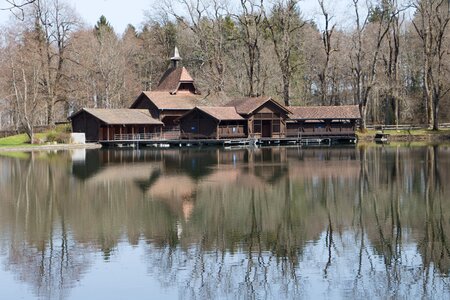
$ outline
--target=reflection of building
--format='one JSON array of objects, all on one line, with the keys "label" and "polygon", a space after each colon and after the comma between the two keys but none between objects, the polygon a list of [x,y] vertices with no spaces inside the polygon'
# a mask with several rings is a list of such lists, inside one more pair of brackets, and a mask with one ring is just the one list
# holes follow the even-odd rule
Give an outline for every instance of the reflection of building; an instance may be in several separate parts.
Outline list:
[{"label": "reflection of building", "polygon": [[[233,100],[224,106],[216,107],[210,106],[207,98],[201,95],[187,69],[179,65],[181,58],[175,48],[175,55],[171,59],[172,65],[163,75],[157,87],[152,91],[144,91],[138,96],[129,109],[115,110],[102,109],[104,110],[83,109],[71,116],[73,131],[86,134],[86,141],[100,141],[106,144],[118,142],[145,142],[149,143],[161,140],[171,141],[175,144],[180,143],[180,138],[194,141],[207,140],[210,144],[214,139],[218,142],[223,140],[238,139],[245,143],[255,139],[265,142],[274,139],[278,141],[285,141],[289,139],[297,142],[309,136],[330,138],[341,137],[355,137],[356,122],[360,117],[358,106],[326,107],[286,107],[270,97],[250,97]],[[138,114],[135,110],[144,110],[148,113]],[[114,115],[114,123],[106,119],[106,115],[109,119]]]}]

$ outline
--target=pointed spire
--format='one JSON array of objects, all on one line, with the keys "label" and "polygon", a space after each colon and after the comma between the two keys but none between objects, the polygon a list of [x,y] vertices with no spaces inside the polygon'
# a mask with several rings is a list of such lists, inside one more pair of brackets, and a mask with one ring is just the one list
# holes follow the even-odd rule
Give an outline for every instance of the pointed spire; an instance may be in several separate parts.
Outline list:
[{"label": "pointed spire", "polygon": [[178,66],[179,61],[183,60],[182,59],[179,54],[178,48],[176,47],[175,46],[174,55],[171,59],[172,63],[174,68],[177,68]]}]

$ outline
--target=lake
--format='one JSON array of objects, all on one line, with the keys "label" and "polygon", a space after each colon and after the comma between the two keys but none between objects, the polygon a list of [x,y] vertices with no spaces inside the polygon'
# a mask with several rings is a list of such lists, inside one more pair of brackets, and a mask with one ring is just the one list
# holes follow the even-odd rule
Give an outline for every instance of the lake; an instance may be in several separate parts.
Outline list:
[{"label": "lake", "polygon": [[381,146],[325,148],[278,147],[237,149],[209,148],[180,148],[128,150],[80,150],[69,152],[18,154],[0,157],[0,299],[162,299],[185,299],[412,298],[444,298],[450,295],[450,146],[419,146],[421,147]]}]

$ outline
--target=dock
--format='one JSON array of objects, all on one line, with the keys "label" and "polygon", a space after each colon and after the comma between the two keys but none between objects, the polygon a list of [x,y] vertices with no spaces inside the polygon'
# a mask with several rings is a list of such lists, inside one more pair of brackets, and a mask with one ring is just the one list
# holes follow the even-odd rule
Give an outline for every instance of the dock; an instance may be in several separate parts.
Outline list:
[{"label": "dock", "polygon": [[259,145],[263,146],[268,145],[272,146],[277,145],[296,145],[294,144],[305,146],[329,146],[341,144],[356,144],[356,136],[347,136],[297,137],[271,138],[247,138],[225,139],[141,139],[138,134],[136,137],[129,137],[126,139],[104,140],[99,141],[100,144],[105,147],[133,147],[137,148],[146,147],[159,147],[163,148],[170,147],[213,146],[231,147],[232,146],[250,146]]}]

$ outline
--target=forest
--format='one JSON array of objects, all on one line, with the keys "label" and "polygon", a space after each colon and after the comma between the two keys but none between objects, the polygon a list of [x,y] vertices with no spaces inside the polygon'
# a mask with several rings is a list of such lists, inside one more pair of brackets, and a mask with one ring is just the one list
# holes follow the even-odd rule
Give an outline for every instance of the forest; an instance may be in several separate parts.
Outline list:
[{"label": "forest", "polygon": [[424,124],[437,131],[441,122],[449,122],[448,93],[450,84],[449,33],[450,10],[448,0],[349,0],[346,18],[353,24],[348,27],[338,23],[330,4],[332,0],[315,0],[320,10],[316,16],[306,15],[301,9],[305,1],[293,0],[232,0],[161,0],[157,7],[149,7],[145,22],[137,27],[130,24],[123,33],[116,32],[105,16],[100,16],[95,27],[86,26],[70,3],[64,0],[34,0],[18,1],[8,0],[8,8],[15,17],[0,30],[0,130],[31,131],[35,127],[67,121],[67,117],[82,107],[113,108],[128,107],[142,90],[150,91],[157,85],[160,77],[169,65],[175,46],[179,48],[184,65],[195,79],[207,105],[223,105],[235,97],[264,95],[272,97],[285,105],[336,105],[359,104],[362,120],[360,126],[363,131],[368,124]]}]

